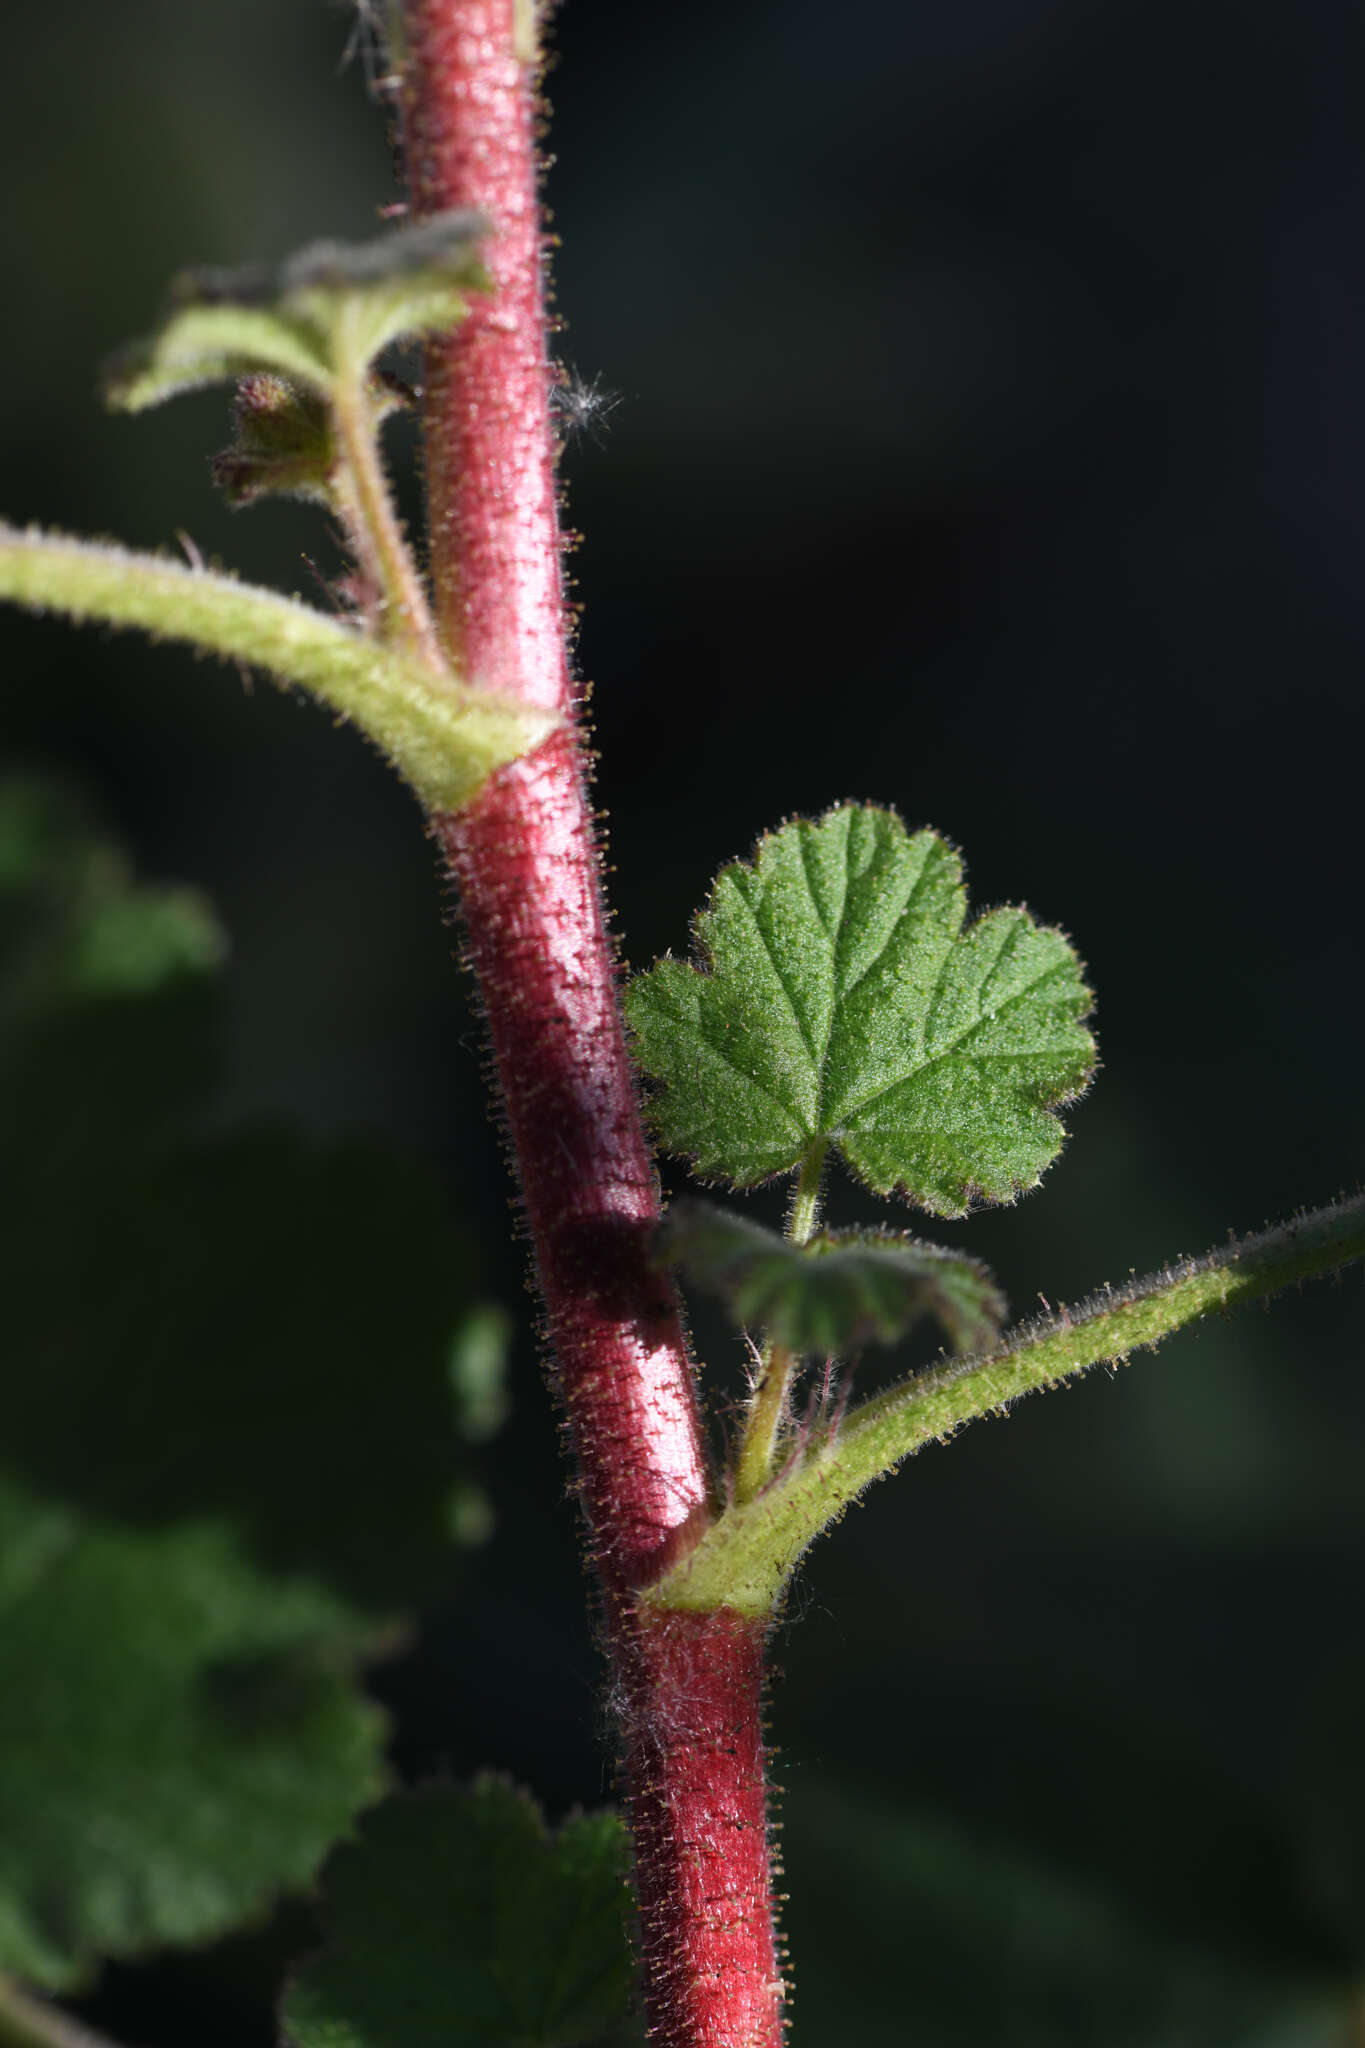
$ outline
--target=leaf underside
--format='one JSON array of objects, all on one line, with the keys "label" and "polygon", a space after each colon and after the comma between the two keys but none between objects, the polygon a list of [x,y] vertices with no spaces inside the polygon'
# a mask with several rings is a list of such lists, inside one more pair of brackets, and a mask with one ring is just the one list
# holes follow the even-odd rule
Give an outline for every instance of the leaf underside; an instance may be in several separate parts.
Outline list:
[{"label": "leaf underside", "polygon": [[623,2020],[634,1975],[627,1935],[630,1907],[625,1829],[613,1812],[577,1815],[552,1836],[530,1797],[492,1776],[466,1790],[446,1785],[390,1800],[365,1820],[358,1844],[338,1850],[324,1874],[322,1914],[328,1945],[287,1987],[281,2011],[288,2048],[429,2048],[436,2040],[455,2048],[570,2048],[596,2039]]},{"label": "leaf underside", "polygon": [[800,1246],[751,1220],[695,1199],[673,1203],[661,1232],[661,1255],[695,1282],[724,1300],[742,1326],[761,1329],[784,1349],[804,1356],[842,1353],[868,1343],[893,1344],[925,1313],[934,1316],[953,1350],[962,1353],[985,1349],[995,1341],[1004,1318],[1006,1304],[986,1270],[974,1259],[905,1237],[858,1231],[822,1234]]},{"label": "leaf underside", "polygon": [[174,302],[157,332],[123,350],[106,368],[105,397],[115,409],[138,413],[186,391],[263,372],[282,377],[293,386],[327,396],[339,379],[360,375],[395,340],[447,329],[463,317],[466,293],[488,282],[478,258],[478,239],[488,226],[480,216],[459,209],[386,233],[365,244],[317,243],[276,267],[191,271],[178,280]]},{"label": "leaf underside", "polygon": [[753,862],[723,869],[695,926],[696,965],[667,959],[632,981],[625,1000],[640,1063],[659,1085],[650,1113],[665,1147],[692,1160],[700,1174],[747,1188],[793,1170],[829,1143],[857,1178],[879,1193],[899,1193],[935,1215],[962,1215],[978,1200],[1008,1201],[1035,1184],[1064,1141],[1054,1109],[1078,1095],[1094,1069],[1094,1043],[1083,1022],[1092,1002],[1067,937],[1017,908],[994,910],[963,930],[966,902],[960,857],[931,830],[908,835],[895,813],[867,806],[841,806],[817,821],[795,821],[760,842]]}]

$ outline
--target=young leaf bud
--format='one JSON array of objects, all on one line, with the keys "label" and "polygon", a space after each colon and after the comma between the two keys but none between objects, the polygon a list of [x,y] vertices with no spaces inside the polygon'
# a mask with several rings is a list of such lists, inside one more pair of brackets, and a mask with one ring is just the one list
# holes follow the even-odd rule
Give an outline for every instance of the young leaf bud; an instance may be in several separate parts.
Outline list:
[{"label": "young leaf bud", "polygon": [[235,437],[231,446],[213,459],[212,478],[234,506],[242,507],[266,495],[290,495],[327,503],[336,454],[327,406],[318,395],[269,372],[258,372],[239,380],[234,410]]}]

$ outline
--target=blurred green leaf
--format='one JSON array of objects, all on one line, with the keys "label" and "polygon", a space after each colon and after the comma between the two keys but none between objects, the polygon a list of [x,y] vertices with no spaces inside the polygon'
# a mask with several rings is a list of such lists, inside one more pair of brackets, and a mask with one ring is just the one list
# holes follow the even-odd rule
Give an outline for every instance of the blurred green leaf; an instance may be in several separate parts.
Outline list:
[{"label": "blurred green leaf", "polygon": [[672,1203],[659,1236],[661,1256],[699,1285],[722,1298],[741,1325],[762,1330],[778,1344],[802,1356],[839,1353],[870,1343],[894,1343],[923,1314],[935,1316],[955,1353],[988,1348],[999,1333],[1006,1306],[986,1269],[970,1257],[906,1237],[868,1231],[823,1233],[799,1245],[748,1218],[693,1198]]},{"label": "blurred green leaf", "polygon": [[80,1983],[99,1959],[222,1934],[306,1882],[355,1813],[383,1790],[382,1717],[362,1698],[354,1666],[381,1647],[373,1615],[447,1584],[454,1538],[476,1541],[490,1521],[460,1434],[486,1436],[499,1420],[505,1320],[474,1297],[448,1214],[426,1172],[365,1145],[316,1152],[280,1134],[195,1143],[212,1071],[213,971],[225,948],[208,910],[191,892],[143,887],[70,793],[37,778],[0,784],[0,1130],[9,1170],[0,1263],[7,1318],[6,1416],[0,1464],[0,1967],[58,1991]]},{"label": "blurred green leaf", "polygon": [[286,1136],[271,1135],[129,1165],[98,1158],[70,1199],[54,1184],[12,1230],[1,1261],[9,1276],[12,1337],[26,1367],[11,1397],[5,1454],[44,1481],[139,1523],[200,1510],[233,1516],[266,1560],[323,1571],[349,1594],[380,1608],[437,1594],[450,1582],[452,1502],[474,1488],[446,1363],[467,1291],[442,1207],[425,1174],[366,1146],[315,1153]]},{"label": "blurred green leaf", "polygon": [[382,1715],[359,1694],[351,1672],[368,1639],[353,1613],[305,1580],[265,1579],[245,1560],[228,1530],[200,1522],[149,1534],[118,1528],[0,1480],[0,1967],[52,1991],[76,1988],[103,1957],[131,1957],[168,1943],[203,1941],[265,1911],[281,1889],[303,1886],[359,1808],[377,1798],[384,1787]]},{"label": "blurred green leaf", "polygon": [[1119,1896],[1053,1869],[1027,1852],[981,1840],[948,1819],[902,1809],[806,1779],[790,1802],[784,1840],[795,1883],[787,1921],[801,1963],[796,2010],[810,2042],[843,2048],[898,2048],[909,2039],[941,2048],[1165,2048],[1340,2048],[1349,2039],[1350,1983],[1279,1973],[1249,1955],[1224,1952],[1146,1921]]},{"label": "blurred green leaf", "polygon": [[575,1816],[551,1836],[534,1800],[497,1778],[485,1777],[469,1791],[446,1785],[388,1801],[363,1822],[359,1844],[340,1848],[323,1874],[323,1917],[330,1944],[287,1988],[282,2011],[285,2039],[294,2048],[429,2048],[437,2040],[454,2048],[570,2048],[593,2040],[623,2021],[634,1974],[627,1936],[630,1907],[625,1830],[611,1811]]},{"label": "blurred green leaf", "polygon": [[960,858],[932,831],[908,835],[896,814],[868,806],[841,806],[817,821],[797,820],[761,841],[752,862],[723,868],[695,925],[697,964],[665,960],[630,983],[625,1001],[641,1065],[661,1084],[650,1111],[665,1146],[693,1160],[699,1172],[746,1188],[838,1149],[852,1172],[878,1193],[899,1192],[935,1215],[960,1216],[978,1199],[1009,1200],[1035,1183],[1064,1140],[1054,1107],[1075,1097],[1093,1071],[1094,1044],[1082,1021],[1091,1005],[1078,960],[1063,933],[1037,925],[1024,909],[997,909],[962,931],[966,908]]},{"label": "blurred green leaf", "polygon": [[466,293],[486,281],[478,257],[478,238],[487,225],[478,214],[454,211],[395,229],[365,244],[314,243],[277,267],[191,271],[177,279],[171,311],[155,334],[126,348],[107,368],[106,399],[115,409],[138,413],[191,389],[262,373],[327,399],[341,378],[355,382],[393,341],[446,329],[463,317]]},{"label": "blurred green leaf", "polygon": [[[485,1437],[499,1418],[506,1321],[478,1301],[453,1221],[426,1169],[366,1144],[317,1149],[275,1132],[207,1145],[184,1140],[210,1072],[211,966],[223,949],[204,907],[184,892],[138,888],[68,796],[21,783],[0,791],[0,1110],[11,1189],[0,1252],[11,1362],[1,1456],[42,1489],[141,1524],[207,1513],[233,1518],[263,1560],[325,1573],[343,1593],[381,1609],[440,1592],[450,1579],[452,1528],[471,1538],[489,1526],[461,1431]],[[478,1399],[451,1383],[451,1345],[477,1353]]]},{"label": "blurred green leaf", "polygon": [[506,1382],[506,1356],[512,1333],[511,1319],[503,1308],[490,1303],[472,1311],[462,1322],[450,1349],[449,1372],[460,1430],[467,1441],[477,1444],[493,1437],[507,1418],[509,1403]]},{"label": "blurred green leaf", "polygon": [[327,392],[332,377],[325,336],[303,320],[264,306],[192,301],[175,307],[154,335],[129,346],[107,365],[104,396],[112,409],[134,413],[149,409],[183,393],[259,373],[273,373],[307,390]]},{"label": "blurred green leaf", "polygon": [[225,957],[225,940],[207,904],[193,890],[133,885],[127,863],[116,848],[94,830],[85,809],[72,794],[53,782],[15,777],[0,784],[0,1033],[0,1058],[12,1050],[13,1034],[78,1004],[161,993],[201,979]]},{"label": "blurred green leaf", "polygon": [[1360,1736],[1365,1723],[1365,1660],[1357,1633],[1347,1632],[1330,1650],[1326,1670],[1306,1692],[1290,1778],[1289,1816],[1293,1836],[1296,1888],[1314,1923],[1328,1930],[1335,1946],[1349,1959],[1365,1996],[1365,1757]]}]

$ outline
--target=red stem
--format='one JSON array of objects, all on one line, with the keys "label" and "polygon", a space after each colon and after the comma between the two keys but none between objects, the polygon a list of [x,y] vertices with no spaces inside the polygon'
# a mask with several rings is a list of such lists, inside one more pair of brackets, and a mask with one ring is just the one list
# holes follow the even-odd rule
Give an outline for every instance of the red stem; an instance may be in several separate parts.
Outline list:
[{"label": "red stem", "polygon": [[699,1613],[640,1612],[616,1640],[624,1703],[625,1765],[629,1785],[649,2013],[659,2048],[776,2048],[782,2041],[784,1987],[776,1953],[762,1715],[765,1628],[728,1609]]},{"label": "red stem", "polygon": [[610,1592],[625,1593],[655,1578],[707,1516],[707,1479],[691,1369],[674,1296],[648,1260],[649,1238],[658,1213],[656,1181],[642,1137],[620,1023],[576,738],[566,732],[508,771],[464,814],[436,818],[435,832],[460,892],[469,955],[483,997],[546,1310],[549,1336],[599,1569]]},{"label": "red stem", "polygon": [[[469,811],[432,821],[460,894],[533,1244],[552,1352],[607,1607],[637,1862],[647,2006],[658,2048],[777,2048],[783,2031],[773,1928],[761,1726],[762,1630],[728,1611],[656,1618],[634,1600],[708,1521],[709,1481],[693,1376],[675,1299],[648,1261],[659,1198],[624,1042],[578,729],[574,726],[499,774]],[[530,0],[405,0],[404,140],[413,198],[420,212],[474,205],[494,223],[485,254],[494,284],[453,337],[428,351],[426,418],[431,564],[441,630],[469,679],[572,714],[549,389],[535,139],[536,61],[518,42]]]}]

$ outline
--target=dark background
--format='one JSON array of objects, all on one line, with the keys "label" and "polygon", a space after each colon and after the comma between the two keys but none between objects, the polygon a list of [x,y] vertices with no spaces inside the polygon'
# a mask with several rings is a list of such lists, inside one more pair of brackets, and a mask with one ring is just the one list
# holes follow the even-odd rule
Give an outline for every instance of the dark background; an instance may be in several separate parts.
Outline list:
[{"label": "dark background", "polygon": [[[622,396],[608,435],[566,455],[584,677],[591,681],[623,951],[637,967],[683,938],[714,867],[784,815],[860,795],[937,825],[965,849],[977,902],[1021,899],[1074,934],[1098,990],[1103,1072],[1042,1192],[948,1233],[992,1261],[1021,1315],[1357,1184],[1365,1136],[1359,895],[1365,326],[1364,37],[1356,8],[967,0],[953,6],[740,0],[665,7],[573,0],[554,29],[552,201],[564,356]],[[784,1791],[799,2043],[1339,2043],[1354,2041],[1343,1985],[1365,1981],[1360,1282],[1354,1278],[1199,1333],[922,1456],[817,1551],[782,1636],[772,1718]],[[212,497],[205,458],[224,438],[221,393],[133,422],[102,417],[92,393],[98,359],[149,323],[177,266],[278,256],[317,234],[366,235],[394,177],[342,10],[310,0],[51,2],[10,17],[0,261],[6,285],[3,512],[160,548],[184,528],[205,554],[307,594],[328,547],[307,507],[229,515]],[[170,652],[7,618],[3,750],[82,778],[153,876],[196,881],[218,905],[234,942],[219,1121],[381,1134],[440,1159],[507,1301],[522,1285],[471,1018],[415,809],[377,761],[318,714]],[[499,1533],[414,1653],[379,1675],[405,1770],[507,1768],[559,1810],[610,1792],[575,1529],[526,1315],[512,1424],[488,1456]],[[242,2041],[260,1958],[238,1944],[204,1963],[117,1974],[97,2011],[129,2039]],[[734,1346],[703,1325],[719,1400],[735,1388]],[[837,1187],[834,1219],[865,1210]]]}]

